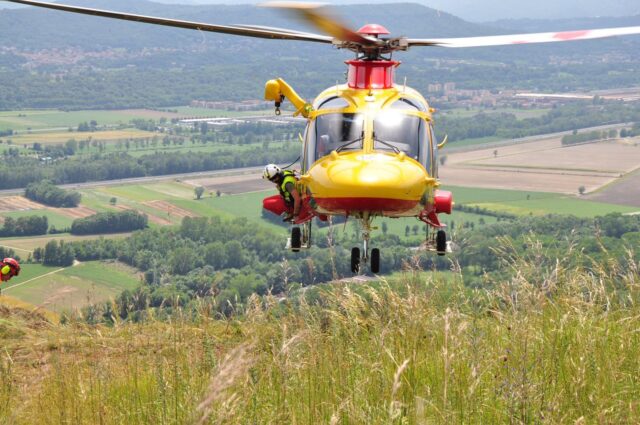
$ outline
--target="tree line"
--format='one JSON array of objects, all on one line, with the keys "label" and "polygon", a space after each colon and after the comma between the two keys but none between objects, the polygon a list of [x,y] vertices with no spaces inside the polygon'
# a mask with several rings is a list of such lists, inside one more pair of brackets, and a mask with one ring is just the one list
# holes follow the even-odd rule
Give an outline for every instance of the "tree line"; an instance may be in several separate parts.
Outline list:
[{"label": "tree line", "polygon": [[148,215],[132,210],[126,210],[118,212],[106,212],[98,213],[88,217],[74,220],[70,229],[70,233],[76,235],[100,234],[117,233],[126,232],[143,229],[148,226]]},{"label": "tree line", "polygon": [[40,216],[34,215],[32,216],[20,217],[16,218],[10,217],[5,217],[3,226],[0,230],[0,237],[34,236],[46,234],[49,228],[47,216]]},{"label": "tree line", "polygon": [[42,203],[48,206],[69,208],[70,207],[77,207],[81,200],[81,194],[78,192],[65,190],[58,187],[48,180],[43,180],[28,184],[25,190],[25,197],[33,201]]},{"label": "tree line", "polygon": [[563,146],[573,145],[587,142],[604,140],[608,138],[612,139],[618,136],[618,131],[614,129],[607,131],[593,131],[585,133],[579,133],[575,130],[572,135],[567,135],[563,136],[561,142]]},{"label": "tree line", "polygon": [[640,104],[636,103],[608,102],[604,104],[590,105],[568,105],[554,109],[539,118],[527,118],[519,120],[514,114],[485,112],[469,117],[461,118],[444,116],[440,117],[436,116],[436,135],[440,141],[447,134],[451,142],[466,139],[488,137],[498,137],[506,139],[519,138],[536,135],[553,133],[608,124],[631,122],[640,122]]},{"label": "tree line", "polygon": [[[47,180],[56,184],[66,184],[150,176],[206,171],[262,165],[271,162],[291,162],[299,156],[298,149],[275,148],[267,150],[257,147],[241,152],[231,149],[208,153],[196,152],[167,153],[157,152],[136,158],[125,153],[111,154],[96,154],[86,158],[68,158],[45,165],[35,158],[19,157],[0,163],[0,189],[8,189],[24,187],[32,183]],[[57,202],[57,195],[52,197],[53,202]]]}]

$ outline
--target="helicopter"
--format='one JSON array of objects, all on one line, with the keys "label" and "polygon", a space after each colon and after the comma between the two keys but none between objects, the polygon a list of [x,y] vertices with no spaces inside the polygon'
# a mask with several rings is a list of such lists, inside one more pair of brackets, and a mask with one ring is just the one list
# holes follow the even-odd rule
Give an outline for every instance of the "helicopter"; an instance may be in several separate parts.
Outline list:
[{"label": "helicopter", "polygon": [[[265,85],[265,99],[274,102],[275,112],[279,116],[282,103],[287,99],[295,108],[294,116],[303,116],[307,123],[302,141],[301,169],[295,185],[303,200],[299,215],[294,220],[287,246],[294,251],[309,248],[311,244],[311,227],[314,217],[326,222],[332,215],[357,219],[361,227],[362,249],[355,247],[351,249],[351,271],[358,274],[368,264],[372,273],[379,273],[381,254],[378,248],[369,249],[374,219],[381,217],[415,217],[427,225],[425,248],[444,256],[448,250],[445,226],[439,219],[439,214],[450,214],[454,205],[452,193],[439,189],[438,168],[438,152],[448,140],[436,141],[433,128],[435,111],[417,90],[394,82],[394,71],[401,63],[392,58],[393,53],[416,47],[464,48],[574,41],[636,34],[640,34],[640,26],[573,31],[456,38],[419,39],[402,36],[392,37],[387,29],[378,24],[368,24],[355,31],[347,27],[322,4],[293,2],[269,2],[262,6],[286,10],[302,18],[327,35],[273,27],[252,25],[219,25],[163,18],[30,0],[4,0],[11,2],[68,12],[174,27],[249,37],[322,43],[353,52],[355,57],[347,62],[347,82],[325,89],[311,102],[306,101],[282,78],[270,80]],[[285,212],[273,206],[273,196],[264,200],[262,207],[276,214]]]}]

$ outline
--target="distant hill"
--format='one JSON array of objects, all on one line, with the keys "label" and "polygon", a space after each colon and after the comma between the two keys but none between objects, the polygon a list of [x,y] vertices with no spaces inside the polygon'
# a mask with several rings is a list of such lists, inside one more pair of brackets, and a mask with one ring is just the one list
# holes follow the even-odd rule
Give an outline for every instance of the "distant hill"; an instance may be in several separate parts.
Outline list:
[{"label": "distant hill", "polygon": [[[418,3],[453,14],[467,20],[475,22],[492,21],[502,19],[519,19],[523,18],[542,19],[563,19],[585,17],[608,16],[626,16],[640,14],[640,3],[636,0],[611,0],[607,1],[597,0],[542,0],[534,2],[527,0],[484,0],[480,2],[476,0],[417,0]],[[233,3],[228,0],[156,0],[161,3],[180,4],[198,4]],[[393,0],[328,0],[323,3],[341,4],[350,3],[397,3]],[[258,0],[242,2],[246,3],[259,3]]]},{"label": "distant hill", "polygon": [[[595,0],[542,0],[535,2],[524,0],[485,0],[481,2],[474,0],[417,0],[413,3],[417,3],[455,15],[472,22],[486,22],[504,19],[567,19],[585,17],[593,17],[628,16],[640,14],[640,3],[636,0],[611,0],[607,1]],[[157,3],[182,6],[207,5],[232,5],[237,3],[230,0],[156,0]],[[356,4],[392,4],[403,3],[403,0],[326,0],[322,3],[327,3],[335,5]],[[0,1],[0,9],[21,7],[8,2]],[[242,4],[255,4],[263,2],[259,0],[243,0]],[[87,4],[92,2],[83,2]],[[73,2],[61,1],[68,3]]]},{"label": "distant hill", "polygon": [[606,1],[598,0],[540,0],[536,1],[524,0],[423,0],[422,4],[451,13],[471,21],[478,22],[493,21],[499,19],[518,19],[522,18],[545,19],[561,19],[585,17],[612,16],[627,16],[640,14],[640,3],[636,0],[610,0]]},{"label": "distant hill", "polygon": [[[265,80],[277,76],[284,77],[306,97],[311,97],[323,88],[344,80],[344,60],[354,56],[350,51],[338,51],[325,44],[266,40],[161,27],[27,7],[0,10],[0,86],[15,88],[0,92],[0,109],[13,109],[26,106],[37,107],[93,108],[98,107],[167,106],[187,103],[195,98],[232,100],[258,98]],[[462,88],[500,89],[525,87],[529,90],[581,90],[640,85],[635,65],[611,73],[621,57],[635,64],[640,44],[640,37],[547,45],[468,49],[417,48],[393,56],[405,63],[398,73],[398,82],[408,76],[409,84],[423,91],[430,82],[455,82]],[[336,9],[354,29],[368,22],[384,24],[394,35],[417,37],[461,37],[531,31],[552,27],[565,29],[640,24],[640,18],[607,18],[571,21],[501,21],[486,25],[469,22],[455,16],[415,3],[340,6]],[[145,1],[105,0],[75,1],[80,4],[98,8],[220,24],[253,24],[316,31],[306,24],[275,11],[250,5],[170,5]]]},{"label": "distant hill", "polygon": [[[193,31],[157,27],[83,16],[32,8],[0,11],[0,38],[4,46],[16,45],[25,48],[37,49],[69,46],[99,48],[108,46],[113,47],[138,48],[159,46],[166,47],[182,47],[187,43],[204,43],[205,35]],[[466,36],[492,33],[491,29],[470,23],[451,15],[413,3],[373,5],[365,9],[360,6],[342,6],[337,9],[355,29],[369,22],[383,23],[394,35],[409,35],[417,37],[441,37]],[[273,10],[246,5],[187,6],[183,5],[167,5],[144,1],[131,2],[120,0],[95,0],[76,3],[86,6],[211,23],[267,25],[312,31],[310,27]],[[212,40],[236,43],[246,40],[236,37],[206,34],[206,40]],[[250,40],[251,44],[262,40]]]}]

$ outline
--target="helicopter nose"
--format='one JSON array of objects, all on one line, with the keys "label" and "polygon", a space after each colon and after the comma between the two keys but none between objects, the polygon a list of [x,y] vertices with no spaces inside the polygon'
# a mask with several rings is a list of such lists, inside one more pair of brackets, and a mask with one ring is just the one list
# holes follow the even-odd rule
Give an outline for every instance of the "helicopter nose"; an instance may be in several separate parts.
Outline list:
[{"label": "helicopter nose", "polygon": [[341,155],[337,158],[327,158],[309,170],[309,187],[318,205],[329,211],[377,211],[390,213],[407,211],[416,207],[428,186],[428,176],[423,167],[416,162],[405,157],[386,154],[360,154]]}]

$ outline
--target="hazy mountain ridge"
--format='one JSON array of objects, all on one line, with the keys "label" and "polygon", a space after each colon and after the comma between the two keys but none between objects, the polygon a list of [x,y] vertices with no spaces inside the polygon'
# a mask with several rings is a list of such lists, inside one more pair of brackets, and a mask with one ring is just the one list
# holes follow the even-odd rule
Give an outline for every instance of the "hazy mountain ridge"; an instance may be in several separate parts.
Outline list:
[{"label": "hazy mountain ridge", "polygon": [[[17,88],[0,94],[0,108],[33,106],[82,107],[104,107],[104,102],[91,102],[89,97],[115,100],[106,103],[109,107],[140,105],[175,105],[196,98],[235,100],[260,97],[261,87],[266,79],[281,76],[297,87],[303,96],[312,97],[325,87],[344,80],[344,60],[354,56],[350,51],[339,51],[325,44],[257,39],[155,26],[32,8],[0,10],[0,83]],[[457,82],[460,87],[489,89],[523,87],[532,90],[570,90],[620,87],[640,84],[635,66],[640,37],[626,37],[613,39],[545,45],[467,49],[416,48],[393,55],[405,64],[398,71],[398,82],[407,76],[411,84],[424,90],[430,82]],[[453,37],[513,33],[515,29],[475,24],[415,3],[361,6],[355,5],[339,7],[337,11],[355,29],[366,23],[381,23],[395,36],[404,35],[412,37]],[[83,5],[158,16],[222,24],[254,24],[315,31],[307,25],[274,11],[247,5],[188,6],[166,5],[144,1],[135,2],[95,0],[78,2]],[[613,21],[592,19],[589,26],[600,27]],[[563,29],[577,29],[583,25],[573,24]],[[80,104],[74,101],[85,93]],[[640,23],[640,17],[628,18]],[[631,63],[621,68],[620,63]]]},{"label": "hazy mountain ridge", "polygon": [[[137,24],[28,8],[17,10],[5,10],[0,12],[0,37],[6,46],[12,45],[35,49],[66,46],[94,46],[98,48],[105,46],[135,48],[158,46],[166,47],[171,46],[181,47],[186,43],[201,43],[205,40],[222,40],[237,43],[248,40],[243,38],[190,31]],[[487,27],[467,22],[459,18],[416,4],[404,3],[399,4],[373,5],[363,10],[361,6],[341,6],[336,9],[355,28],[370,22],[381,22],[395,35],[409,35],[415,37],[446,37],[488,34],[497,31]],[[246,5],[186,6],[166,5],[145,1],[140,1],[132,4],[121,0],[113,1],[98,0],[89,2],[75,2],[86,6],[203,22],[223,24],[255,24],[313,31],[309,26],[275,11]],[[71,37],[68,28],[75,28],[82,37]],[[253,44],[262,40],[249,39]]]},{"label": "hazy mountain ridge", "polygon": [[[0,10],[0,37],[3,41],[3,47],[24,50],[79,48],[86,50],[99,50],[113,48],[182,50],[187,49],[206,50],[211,49],[223,55],[228,49],[237,54],[247,53],[245,60],[274,52],[293,51],[297,53],[336,57],[325,45],[256,39],[162,27],[83,16],[33,8],[24,8],[17,10]],[[416,3],[372,4],[365,8],[360,5],[341,6],[336,8],[338,14],[354,29],[366,23],[380,23],[386,26],[394,36],[406,35],[412,37],[458,37],[537,31],[563,30],[595,27],[640,25],[640,15],[626,18],[595,18],[552,21],[540,20],[503,20],[484,25],[479,25]],[[129,2],[122,0],[76,1],[85,6],[203,22],[223,24],[255,24],[314,31],[309,25],[275,11],[250,5],[210,5],[202,6],[168,5],[145,1]],[[556,46],[540,46],[548,52],[582,50],[584,43]],[[448,56],[459,57],[461,53],[443,49],[428,49],[430,57]],[[518,56],[518,49],[508,48],[490,49],[500,61],[503,51]],[[476,57],[486,49],[464,49],[463,57]],[[619,44],[617,40],[594,41],[600,46]],[[426,53],[427,49],[413,49],[408,55],[413,57],[413,52]]]}]

